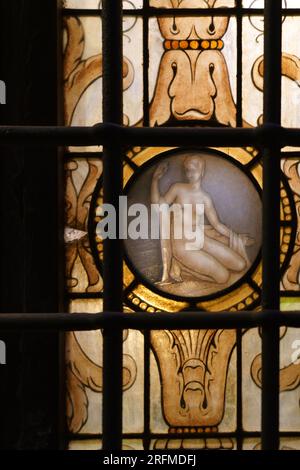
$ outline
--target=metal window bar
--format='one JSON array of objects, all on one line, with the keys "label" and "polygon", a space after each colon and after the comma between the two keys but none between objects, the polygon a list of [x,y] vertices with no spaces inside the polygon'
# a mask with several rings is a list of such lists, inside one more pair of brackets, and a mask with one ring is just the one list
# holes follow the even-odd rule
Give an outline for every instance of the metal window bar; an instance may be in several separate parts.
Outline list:
[{"label": "metal window bar", "polygon": [[[280,171],[280,149],[277,143],[271,143],[263,149],[263,244],[262,251],[263,265],[262,308],[274,310],[275,315],[280,306]],[[264,88],[264,125],[271,123],[275,125],[281,125],[281,101],[282,13],[281,0],[266,0],[265,5],[264,30],[264,53],[265,57]],[[279,340],[279,330],[275,320],[274,325],[266,325],[262,331],[262,444],[263,450],[279,449]]]},{"label": "metal window bar", "polygon": [[[104,123],[90,128],[40,127],[0,127],[0,142],[7,145],[29,144],[76,145],[104,144],[104,193],[106,202],[115,202],[122,189],[122,146],[129,144],[150,146],[177,145],[192,146],[196,145],[225,147],[229,145],[237,147],[252,145],[263,148],[264,177],[263,216],[264,220],[263,239],[263,311],[231,313],[182,312],[176,315],[176,328],[186,329],[191,328],[197,329],[222,328],[228,329],[262,327],[263,382],[262,387],[262,449],[278,449],[279,439],[279,390],[278,385],[279,363],[279,340],[278,331],[280,326],[300,327],[300,312],[279,312],[279,217],[280,149],[287,145],[300,146],[300,132],[296,129],[286,129],[282,127],[280,118],[281,94],[281,0],[266,0],[264,12],[265,24],[265,65],[264,126],[255,129],[179,128],[123,128],[121,124],[122,104],[122,37],[121,33],[122,9],[121,1],[103,0],[104,102]],[[143,330],[160,329],[171,329],[174,325],[174,315],[162,313],[150,316],[142,312],[131,315],[122,313],[122,248],[120,239],[106,242],[104,256],[108,260],[104,273],[104,313],[95,315],[81,314],[74,315],[64,314],[0,314],[0,327],[7,329],[51,329],[67,331],[104,329],[104,378],[103,437],[104,449],[111,450],[121,449],[122,429],[122,330],[127,328]],[[114,414],[112,418],[110,405],[112,401]]]},{"label": "metal window bar", "polygon": [[[123,122],[122,32],[122,0],[104,0],[102,14],[103,64],[103,122],[110,122],[119,125]],[[121,449],[122,445],[122,341],[123,334],[122,330],[114,328],[114,324],[103,329],[103,450]],[[123,306],[123,271],[122,240],[109,238],[104,241],[104,265],[103,274],[104,288],[103,307],[109,312],[118,311],[122,312]],[[112,204],[116,209],[117,220],[119,220],[119,197],[122,193],[123,183],[122,140],[116,139],[104,146],[103,159],[103,179],[104,203]]]},{"label": "metal window bar", "polygon": [[131,314],[119,312],[104,312],[91,315],[87,313],[83,313],[71,315],[67,313],[48,314],[44,313],[0,314],[0,328],[7,330],[15,330],[20,328],[26,330],[36,329],[41,330],[84,331],[98,330],[104,328],[143,330],[149,330],[174,329],[174,324],[176,321],[176,329],[234,329],[238,328],[275,327],[285,326],[295,328],[300,328],[300,311],[280,312],[276,310],[264,310],[259,312],[251,311],[227,312],[219,312],[215,313],[207,312],[183,312],[177,313],[175,319],[173,313],[157,313],[150,315],[142,311]]},{"label": "metal window bar", "polygon": [[[164,16],[166,17],[171,16],[187,17],[208,16],[215,16],[213,17],[222,16],[263,16],[264,14],[264,8],[253,8],[243,7],[241,3],[238,2],[241,0],[236,0],[236,7],[207,8],[203,9],[204,8],[162,8],[149,6],[148,0],[144,0],[144,4],[143,8],[133,9],[123,9],[123,16],[141,16],[151,17]],[[63,16],[76,16],[101,17],[103,9],[83,8],[64,8],[62,12]],[[284,15],[291,16],[299,16],[300,12],[299,8],[294,8],[288,7],[284,9]]]}]

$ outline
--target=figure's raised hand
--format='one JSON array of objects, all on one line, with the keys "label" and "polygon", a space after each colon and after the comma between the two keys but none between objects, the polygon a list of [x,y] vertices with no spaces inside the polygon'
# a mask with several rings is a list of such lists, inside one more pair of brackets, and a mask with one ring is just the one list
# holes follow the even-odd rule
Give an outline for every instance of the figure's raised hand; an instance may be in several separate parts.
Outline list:
[{"label": "figure's raised hand", "polygon": [[160,163],[156,168],[153,175],[153,178],[158,180],[162,178],[165,173],[167,172],[168,168],[168,163],[164,162],[162,163]]}]

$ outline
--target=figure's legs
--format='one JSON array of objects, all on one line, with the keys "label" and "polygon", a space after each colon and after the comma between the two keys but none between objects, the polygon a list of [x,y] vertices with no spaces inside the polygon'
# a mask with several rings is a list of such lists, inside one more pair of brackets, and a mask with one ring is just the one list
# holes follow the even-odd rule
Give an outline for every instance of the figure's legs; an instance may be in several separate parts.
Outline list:
[{"label": "figure's legs", "polygon": [[222,243],[211,238],[207,236],[204,239],[203,250],[214,257],[228,269],[230,270],[239,272],[244,270],[246,267],[246,261],[237,253],[227,246]]},{"label": "figure's legs", "polygon": [[166,285],[174,282],[170,274],[172,257],[171,252],[172,254],[171,249],[170,240],[165,239],[167,240],[162,239],[161,242],[161,251],[163,270],[162,277],[160,281],[156,282],[156,284],[162,285]]},{"label": "figure's legs", "polygon": [[225,283],[229,280],[230,274],[229,270],[223,265],[213,256],[206,252],[202,250],[198,251],[189,251],[185,250],[185,243],[178,243],[174,253],[179,262],[185,267],[189,270],[194,272],[196,274],[203,275],[212,281],[221,284]]}]

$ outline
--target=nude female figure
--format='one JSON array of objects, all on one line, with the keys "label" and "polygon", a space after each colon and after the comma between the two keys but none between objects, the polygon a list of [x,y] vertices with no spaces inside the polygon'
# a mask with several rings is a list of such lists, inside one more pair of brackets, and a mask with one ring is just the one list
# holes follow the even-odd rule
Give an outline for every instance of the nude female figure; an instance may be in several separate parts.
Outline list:
[{"label": "nude female figure", "polygon": [[[209,225],[205,225],[203,247],[195,251],[186,250],[186,240],[183,235],[182,239],[161,240],[161,244],[163,264],[163,273],[160,285],[182,281],[181,274],[185,272],[199,279],[221,284],[227,283],[232,272],[243,272],[249,263],[244,246],[252,245],[253,241],[247,234],[236,234],[220,221],[212,200],[209,194],[202,189],[202,181],[205,170],[205,161],[198,157],[191,156],[184,159],[184,167],[187,183],[174,183],[163,196],[159,189],[159,180],[164,176],[168,169],[168,164],[164,163],[158,165],[153,175],[151,189],[151,204],[166,204],[170,206],[177,204],[181,205],[188,204],[192,205],[193,222],[195,218],[196,204],[204,204],[204,215]],[[213,227],[216,236],[211,235]]]}]

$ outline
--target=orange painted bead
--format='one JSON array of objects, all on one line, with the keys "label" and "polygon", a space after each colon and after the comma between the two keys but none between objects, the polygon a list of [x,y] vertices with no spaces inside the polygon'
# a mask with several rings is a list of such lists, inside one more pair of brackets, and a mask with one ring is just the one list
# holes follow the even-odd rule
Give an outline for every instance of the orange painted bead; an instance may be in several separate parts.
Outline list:
[{"label": "orange painted bead", "polygon": [[195,50],[198,49],[199,45],[199,42],[196,40],[192,40],[190,43],[190,48]]}]

